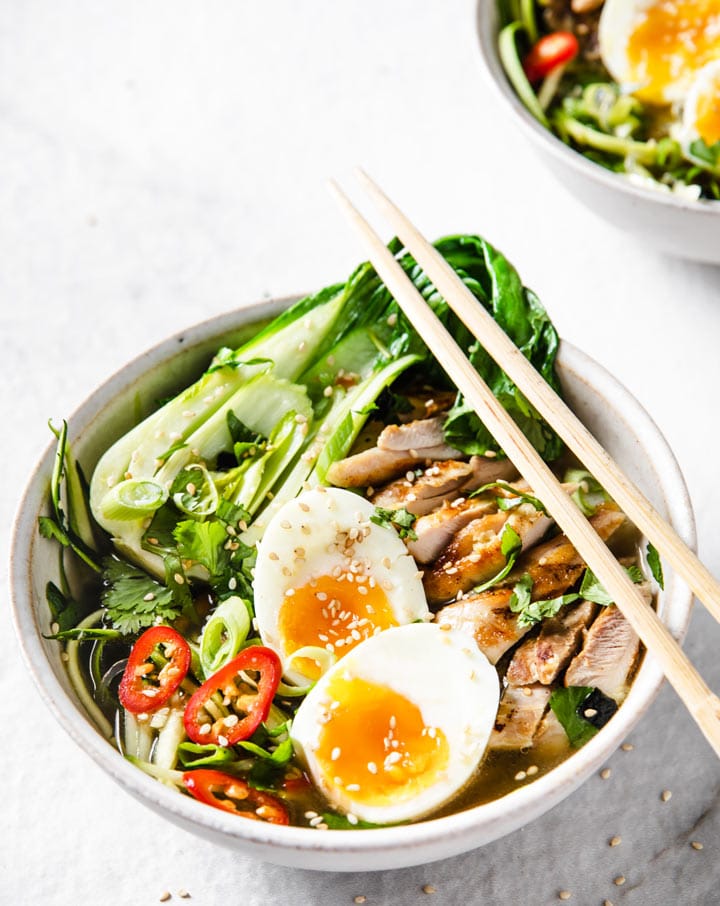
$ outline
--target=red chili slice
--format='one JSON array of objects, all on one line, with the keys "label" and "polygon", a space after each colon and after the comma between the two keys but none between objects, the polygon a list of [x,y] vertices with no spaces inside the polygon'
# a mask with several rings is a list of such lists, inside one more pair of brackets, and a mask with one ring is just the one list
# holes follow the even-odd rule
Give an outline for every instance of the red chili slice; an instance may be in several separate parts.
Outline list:
[{"label": "red chili slice", "polygon": [[[182,683],[188,671],[191,661],[191,650],[184,638],[175,630],[168,626],[160,625],[146,630],[138,639],[132,649],[120,683],[118,692],[120,702],[125,709],[134,713],[152,712],[164,705]],[[167,662],[159,669],[151,657],[157,650]]]},{"label": "red chili slice", "polygon": [[198,800],[212,806],[248,819],[262,821],[273,824],[284,825],[289,824],[289,815],[283,803],[274,796],[255,789],[243,780],[217,770],[209,769],[198,769],[183,773],[183,783],[190,794]]},{"label": "red chili slice", "polygon": [[[194,693],[187,704],[184,716],[184,725],[189,738],[196,743],[210,743],[226,746],[249,738],[267,716],[282,675],[281,663],[275,651],[262,646],[252,646],[245,649],[204,683]],[[219,716],[219,702],[231,709],[228,716]],[[217,696],[217,703],[210,701]]]},{"label": "red chili slice", "polygon": [[531,49],[523,61],[523,68],[528,79],[532,83],[537,83],[543,79],[558,66],[566,63],[573,59],[579,52],[578,40],[573,33],[559,31],[547,35],[539,39]]}]

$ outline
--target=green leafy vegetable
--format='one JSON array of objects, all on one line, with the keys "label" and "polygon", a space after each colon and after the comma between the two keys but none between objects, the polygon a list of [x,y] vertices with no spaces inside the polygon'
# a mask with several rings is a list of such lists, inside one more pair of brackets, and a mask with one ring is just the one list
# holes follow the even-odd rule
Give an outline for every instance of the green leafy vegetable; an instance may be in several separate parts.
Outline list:
[{"label": "green leafy vegetable", "polygon": [[520,491],[508,483],[501,481],[496,481],[484,485],[472,492],[469,496],[473,498],[493,489],[505,490],[511,496],[497,496],[496,501],[499,509],[503,511],[507,511],[525,503],[532,505],[534,509],[540,512],[546,513],[547,511],[545,507],[539,499],[529,494]]},{"label": "green leafy vegetable", "polygon": [[646,554],[648,565],[655,580],[660,588],[664,590],[664,578],[662,566],[659,553],[652,543],[648,542],[646,550]]},{"label": "green leafy vegetable", "polygon": [[511,611],[518,614],[518,626],[531,626],[545,619],[556,616],[562,607],[579,599],[580,595],[571,593],[551,599],[532,601],[532,594],[533,582],[531,576],[526,573],[514,587],[509,604]]},{"label": "green leafy vegetable", "polygon": [[374,514],[370,516],[370,521],[378,525],[388,527],[394,528],[402,539],[413,540],[417,540],[417,535],[414,530],[413,527],[417,519],[416,515],[409,513],[406,509],[402,508],[394,510],[380,507],[376,507]]},{"label": "green leafy vegetable", "polygon": [[496,575],[474,588],[472,592],[477,593],[482,592],[497,584],[509,574],[514,566],[518,556],[522,549],[522,540],[509,522],[505,523],[500,539],[502,553],[506,558],[506,564]]},{"label": "green leafy vegetable", "polygon": [[582,715],[581,711],[590,694],[594,691],[593,687],[572,686],[554,690],[550,697],[549,702],[550,707],[566,732],[570,745],[574,748],[579,748],[591,739],[599,730]]},{"label": "green leafy vegetable", "polygon": [[153,579],[140,569],[110,556],[103,561],[103,582],[102,603],[113,626],[125,635],[134,634],[158,621],[171,622],[179,616],[183,606],[178,606],[171,590]]},{"label": "green leafy vegetable", "polygon": [[[615,602],[592,571],[588,568],[584,573],[579,592],[581,598],[603,606],[609,606]],[[643,582],[645,578],[639,568],[635,565],[626,568],[626,572],[632,581],[637,584]]]}]

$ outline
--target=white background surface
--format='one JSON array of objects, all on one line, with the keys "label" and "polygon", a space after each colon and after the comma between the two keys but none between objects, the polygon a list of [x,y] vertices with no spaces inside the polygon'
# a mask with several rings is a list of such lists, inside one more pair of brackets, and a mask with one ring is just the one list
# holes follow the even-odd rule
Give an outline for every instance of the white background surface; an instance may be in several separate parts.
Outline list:
[{"label": "white background surface", "polygon": [[[544,302],[562,335],[601,361],[638,396],[667,436],[686,475],[697,515],[701,557],[720,575],[717,462],[720,313],[720,269],[663,258],[592,216],[544,173],[485,88],[475,56],[472,5],[468,0],[347,0],[340,2],[116,2],[0,2],[0,327],[2,462],[0,541],[8,550],[11,518],[30,469],[49,439],[45,420],[68,417],[89,391],[137,353],[184,326],[262,297],[315,289],[346,276],[362,254],[323,186],[329,176],[346,178],[358,162],[374,175],[430,237],[467,230],[483,234],[508,255]],[[194,904],[349,903],[360,893],[371,903],[553,903],[563,887],[580,903],[718,903],[719,784],[717,762],[670,690],[665,690],[634,736],[635,751],[613,755],[609,781],[593,778],[564,804],[520,832],[474,853],[434,865],[373,875],[324,875],[265,866],[221,850],[173,827],[131,800],[71,743],[43,705],[27,677],[4,605],[0,614],[0,705],[3,715],[0,904],[152,904],[165,891],[189,890]],[[720,688],[719,629],[697,611],[687,648],[716,689]],[[0,599],[7,604],[7,566],[2,564]],[[666,787],[675,795],[666,805],[658,797]],[[615,833],[624,837],[619,848],[606,845]],[[628,878],[622,889],[611,882],[620,873]],[[694,838],[705,844],[702,853],[688,847]]]}]

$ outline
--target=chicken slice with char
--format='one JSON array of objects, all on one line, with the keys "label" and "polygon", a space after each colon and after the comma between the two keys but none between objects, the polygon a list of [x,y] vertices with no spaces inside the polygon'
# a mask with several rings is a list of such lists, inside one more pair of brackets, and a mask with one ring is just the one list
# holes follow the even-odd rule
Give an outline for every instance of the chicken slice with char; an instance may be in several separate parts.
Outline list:
[{"label": "chicken slice with char", "polygon": [[506,686],[501,699],[495,723],[488,745],[490,749],[516,750],[530,747],[533,743],[533,738],[547,708],[551,691],[549,687],[539,684],[522,687]]},{"label": "chicken slice with char", "polygon": [[442,627],[446,626],[462,631],[474,638],[478,646],[492,664],[496,664],[503,654],[507,651],[528,632],[530,628],[518,626],[518,616],[511,611],[509,605],[512,591],[509,587],[491,590],[475,596],[471,596],[445,606],[436,614],[435,621]]},{"label": "chicken slice with char", "polygon": [[497,575],[506,564],[506,557],[502,550],[502,536],[506,524],[514,530],[521,540],[523,550],[535,545],[553,523],[550,517],[529,503],[523,503],[510,511],[491,514],[472,521],[457,533],[424,576],[423,583],[429,604],[437,604],[455,598],[459,592],[465,592]]},{"label": "chicken slice with char", "polygon": [[490,460],[474,456],[467,462],[452,460],[437,462],[425,469],[421,475],[401,478],[389,483],[374,493],[370,499],[374,505],[389,509],[405,509],[415,515],[421,516],[433,512],[445,503],[458,499],[460,495],[490,482],[499,480],[515,473],[514,467],[506,460]]},{"label": "chicken slice with char", "polygon": [[[626,697],[634,667],[639,653],[640,643],[636,634],[616,605],[610,605],[603,610],[591,626],[582,649],[571,662],[566,672],[564,681],[566,686],[587,686],[596,687],[620,704]],[[645,595],[650,596],[649,587]]]},{"label": "chicken slice with char", "polygon": [[563,727],[553,711],[549,709],[540,723],[532,742],[533,750],[545,758],[558,758],[567,754],[570,748],[569,740]]},{"label": "chicken slice with char", "polygon": [[418,518],[412,528],[418,538],[407,542],[408,549],[418,563],[425,564],[433,562],[450,542],[455,534],[470,522],[497,510],[496,498],[483,496],[475,498],[457,498],[451,502],[445,500],[440,507]]},{"label": "chicken slice with char", "polygon": [[[445,443],[443,427],[444,419],[441,415],[431,418],[417,419],[406,424],[394,425],[389,425],[383,429],[378,438],[377,445],[380,449],[395,451],[421,450],[422,448],[443,446]],[[455,450],[455,456],[460,456],[459,452]]]},{"label": "chicken slice with char", "polygon": [[548,685],[554,682],[575,653],[582,639],[585,630],[592,620],[596,611],[596,605],[588,601],[582,601],[574,605],[570,605],[555,617],[543,621],[539,634],[522,643],[514,654],[506,672],[506,680],[511,685],[526,685],[537,683]]},{"label": "chicken slice with char", "polygon": [[422,450],[404,451],[383,450],[378,447],[369,448],[332,464],[327,473],[328,482],[337,487],[346,488],[374,487],[383,485],[405,472],[421,467],[425,468],[431,463],[437,461],[441,464],[460,455],[454,448],[444,445],[439,447],[427,448]]},{"label": "chicken slice with char", "polygon": [[[518,625],[518,616],[509,607],[513,586],[525,573],[529,574],[533,583],[531,600],[542,600],[556,597],[567,592],[579,579],[585,564],[564,535],[559,535],[522,555],[517,564],[502,585],[479,594],[466,596],[441,608],[434,619],[437,623],[459,629],[474,637],[479,647],[493,664],[526,635],[531,627]],[[607,541],[626,518],[617,508],[609,507],[607,511],[600,510],[588,520],[603,540]]]}]

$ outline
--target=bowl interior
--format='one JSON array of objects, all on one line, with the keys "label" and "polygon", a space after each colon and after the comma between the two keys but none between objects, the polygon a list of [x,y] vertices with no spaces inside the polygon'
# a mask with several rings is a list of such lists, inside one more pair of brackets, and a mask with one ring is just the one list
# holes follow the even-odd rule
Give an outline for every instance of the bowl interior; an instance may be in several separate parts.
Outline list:
[{"label": "bowl interior", "polygon": [[[410,865],[450,856],[490,841],[513,830],[557,803],[595,770],[637,722],[659,688],[662,676],[650,658],[644,660],[628,697],[617,715],[592,741],[548,774],[498,800],[449,816],[408,826],[365,831],[318,831],[243,821],[169,790],[127,763],[90,722],[69,682],[57,643],[42,638],[49,633],[50,618],[44,595],[48,581],[58,582],[57,548],[37,533],[37,517],[45,512],[54,451],[50,446],[34,471],[20,505],[14,530],[11,567],[14,620],[24,657],[43,698],[64,728],[97,763],[135,797],[189,830],[268,861],[328,870],[372,870]],[[257,329],[257,324],[288,305],[289,300],[277,300],[210,320],[173,337],[134,360],[97,389],[69,419],[71,448],[88,476],[103,450],[162,399],[202,373],[216,349],[223,345],[237,346]],[[599,365],[572,346],[563,343],[558,363],[564,391],[569,404],[686,542],[695,546],[694,522],[684,482],[672,453],[655,425],[633,397]],[[683,637],[689,619],[691,596],[685,584],[667,569],[666,588],[659,598],[659,612],[676,637]]]}]

